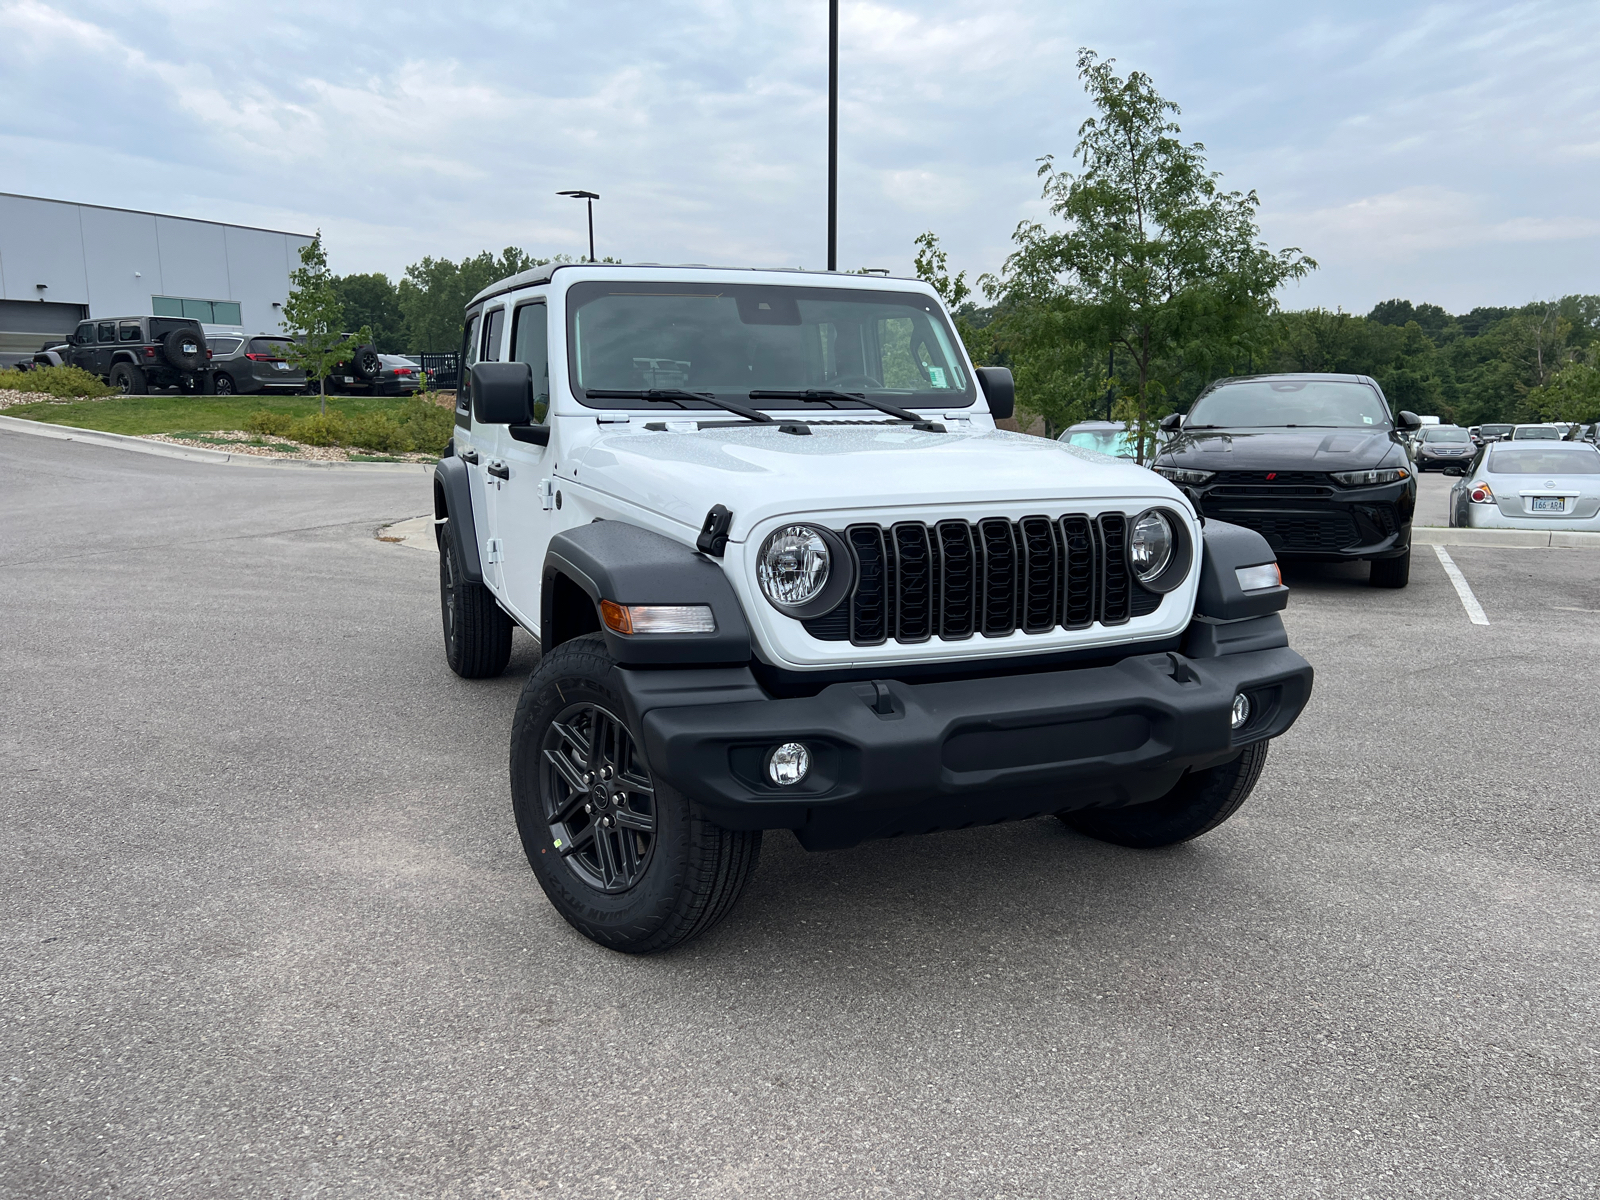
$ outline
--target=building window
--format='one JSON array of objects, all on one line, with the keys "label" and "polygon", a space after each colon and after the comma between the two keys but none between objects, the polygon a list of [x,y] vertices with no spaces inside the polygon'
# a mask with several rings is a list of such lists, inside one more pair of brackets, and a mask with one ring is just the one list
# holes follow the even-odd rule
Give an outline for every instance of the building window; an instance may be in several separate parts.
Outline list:
[{"label": "building window", "polygon": [[152,315],[189,318],[206,324],[242,326],[241,307],[239,302],[156,296],[152,298]]}]

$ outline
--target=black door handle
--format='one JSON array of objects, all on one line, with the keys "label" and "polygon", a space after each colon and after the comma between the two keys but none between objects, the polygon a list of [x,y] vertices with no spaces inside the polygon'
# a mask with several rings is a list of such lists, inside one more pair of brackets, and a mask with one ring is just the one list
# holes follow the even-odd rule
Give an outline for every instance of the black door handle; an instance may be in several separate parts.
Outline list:
[{"label": "black door handle", "polygon": [[471,448],[467,448],[458,452],[458,456],[466,463],[476,465],[479,461],[479,456],[477,451]]},{"label": "black door handle", "polygon": [[486,469],[489,475],[505,480],[509,480],[510,476],[509,468],[505,463],[498,460],[491,460]]}]

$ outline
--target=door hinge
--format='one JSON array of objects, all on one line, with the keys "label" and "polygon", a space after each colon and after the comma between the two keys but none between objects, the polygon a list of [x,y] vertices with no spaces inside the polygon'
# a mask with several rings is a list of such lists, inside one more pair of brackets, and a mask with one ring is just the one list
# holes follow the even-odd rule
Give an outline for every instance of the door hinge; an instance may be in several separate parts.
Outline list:
[{"label": "door hinge", "polygon": [[551,478],[541,479],[539,486],[539,495],[541,507],[546,510],[554,508],[554,482]]},{"label": "door hinge", "polygon": [[502,540],[498,538],[491,538],[487,540],[485,551],[485,561],[490,564],[498,564],[502,562]]}]

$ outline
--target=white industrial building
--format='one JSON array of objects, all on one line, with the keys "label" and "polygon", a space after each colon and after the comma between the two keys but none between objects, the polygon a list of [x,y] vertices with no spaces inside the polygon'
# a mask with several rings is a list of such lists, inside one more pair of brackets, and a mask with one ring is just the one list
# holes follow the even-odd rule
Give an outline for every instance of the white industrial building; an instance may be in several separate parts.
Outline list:
[{"label": "white industrial building", "polygon": [[254,334],[279,332],[291,271],[299,266],[299,250],[312,239],[307,235],[136,211],[0,193],[0,366],[28,356],[50,338],[67,334],[83,318],[134,315],[194,316],[209,328]]}]

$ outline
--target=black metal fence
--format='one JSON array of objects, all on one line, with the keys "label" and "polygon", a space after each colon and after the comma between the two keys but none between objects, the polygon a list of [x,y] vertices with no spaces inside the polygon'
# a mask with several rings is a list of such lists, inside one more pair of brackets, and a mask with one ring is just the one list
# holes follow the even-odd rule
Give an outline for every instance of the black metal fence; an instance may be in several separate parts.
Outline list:
[{"label": "black metal fence", "polygon": [[458,352],[446,353],[420,353],[409,356],[417,360],[426,371],[432,372],[432,387],[441,390],[458,388],[460,380],[459,360],[460,356]]}]

